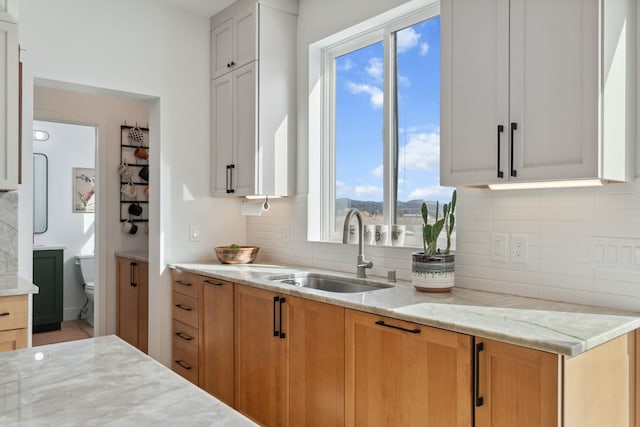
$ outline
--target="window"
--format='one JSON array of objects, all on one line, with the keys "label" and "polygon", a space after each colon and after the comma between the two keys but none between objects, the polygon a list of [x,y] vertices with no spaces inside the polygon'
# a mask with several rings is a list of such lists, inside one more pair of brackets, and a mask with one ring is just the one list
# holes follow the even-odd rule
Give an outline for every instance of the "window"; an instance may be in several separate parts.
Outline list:
[{"label": "window", "polygon": [[426,200],[430,213],[435,213],[436,201],[449,202],[453,188],[439,187],[440,59],[440,20],[437,6],[420,12],[328,46],[323,51],[322,143],[325,163],[321,170],[322,196],[320,200],[322,220],[321,240],[341,240],[345,215],[350,208],[358,208],[363,214],[365,224],[401,224],[407,227],[405,246],[421,246],[421,204]]}]

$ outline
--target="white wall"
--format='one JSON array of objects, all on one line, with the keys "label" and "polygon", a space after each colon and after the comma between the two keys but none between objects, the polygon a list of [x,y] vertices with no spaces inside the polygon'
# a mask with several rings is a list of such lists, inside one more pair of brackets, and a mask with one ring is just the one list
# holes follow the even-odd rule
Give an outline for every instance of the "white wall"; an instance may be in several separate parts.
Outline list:
[{"label": "white wall", "polygon": [[34,128],[48,132],[51,138],[45,142],[33,142],[33,152],[47,155],[48,198],[47,229],[44,233],[34,235],[34,245],[55,246],[64,246],[63,257],[63,320],[75,320],[86,300],[82,280],[74,264],[74,254],[94,254],[94,235],[95,213],[72,213],[72,188],[73,178],[72,171],[74,167],[95,168],[95,155],[96,129],[92,127],[49,122],[34,121]]},{"label": "white wall", "polygon": [[[150,106],[149,123],[157,149],[150,152],[151,182],[158,183],[151,188],[149,249],[150,261],[149,353],[163,363],[169,364],[171,351],[171,288],[166,263],[173,261],[213,260],[212,247],[232,241],[246,241],[245,222],[239,215],[239,201],[233,200],[211,199],[209,192],[209,20],[151,0],[61,0],[54,2],[46,0],[31,0],[22,2],[20,12],[20,43],[23,49],[23,60],[30,71],[28,75],[38,78],[72,83],[87,87],[102,88],[157,98]],[[202,233],[200,242],[189,242],[189,224],[200,224]],[[21,241],[25,244],[31,240],[31,231],[21,225]],[[113,333],[114,329],[104,324],[97,333]],[[20,188],[28,195],[31,188]]]},{"label": "white wall", "polygon": [[[538,190],[494,192],[487,190],[459,189],[457,212],[456,286],[490,291],[640,311],[640,182],[593,189]],[[328,1],[300,0],[300,14],[298,24],[299,89],[298,96],[298,197],[271,201],[271,210],[260,217],[251,217],[247,222],[248,243],[261,245],[262,262],[289,263],[354,273],[357,250],[355,246],[326,243],[311,243],[306,241],[308,172],[308,98],[311,88],[308,65],[308,45],[404,2]],[[365,247],[365,253],[375,263],[371,274],[384,277],[387,270],[397,270],[398,278],[410,281],[411,249]],[[529,258],[527,264],[491,260],[489,252],[492,233],[525,234],[529,243]],[[637,160],[640,172],[640,155]]]}]

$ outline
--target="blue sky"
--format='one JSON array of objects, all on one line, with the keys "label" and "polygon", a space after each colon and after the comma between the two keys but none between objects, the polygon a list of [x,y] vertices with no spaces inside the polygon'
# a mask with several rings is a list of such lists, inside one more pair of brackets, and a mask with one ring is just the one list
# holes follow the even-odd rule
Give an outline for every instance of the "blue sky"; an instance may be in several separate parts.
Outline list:
[{"label": "blue sky", "polygon": [[[416,199],[449,201],[452,189],[439,187],[440,64],[440,21],[438,16],[398,32],[397,37],[398,54],[399,128],[400,161],[398,199],[403,201]],[[383,63],[383,44],[379,42],[338,58],[336,62],[336,196],[358,200],[383,201],[382,155],[383,95],[384,80]]]}]

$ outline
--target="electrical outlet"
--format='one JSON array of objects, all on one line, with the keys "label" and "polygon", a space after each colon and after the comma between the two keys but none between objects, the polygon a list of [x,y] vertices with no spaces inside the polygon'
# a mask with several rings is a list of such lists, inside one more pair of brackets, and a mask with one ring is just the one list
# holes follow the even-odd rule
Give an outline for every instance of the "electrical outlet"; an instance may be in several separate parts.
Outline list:
[{"label": "electrical outlet", "polygon": [[510,261],[520,263],[528,263],[528,240],[526,235],[514,235],[516,234],[510,236]]},{"label": "electrical outlet", "polygon": [[507,251],[506,247],[507,239],[507,235],[500,233],[493,233],[491,236],[491,259],[494,261],[507,261]]},{"label": "electrical outlet", "polygon": [[198,242],[200,241],[200,236],[201,230],[200,232],[200,227],[201,226],[192,224],[190,227],[189,235],[191,241]]}]

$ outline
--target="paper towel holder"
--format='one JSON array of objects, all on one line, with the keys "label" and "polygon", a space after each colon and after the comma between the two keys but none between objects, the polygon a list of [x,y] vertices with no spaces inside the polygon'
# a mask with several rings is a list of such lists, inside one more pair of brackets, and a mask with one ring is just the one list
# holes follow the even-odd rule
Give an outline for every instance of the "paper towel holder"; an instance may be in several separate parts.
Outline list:
[{"label": "paper towel holder", "polygon": [[[268,196],[244,196],[247,198],[242,203],[241,210],[241,214],[245,216],[260,216],[264,211],[268,211],[270,207]],[[264,202],[256,201],[251,201],[256,199],[264,197]]]}]

